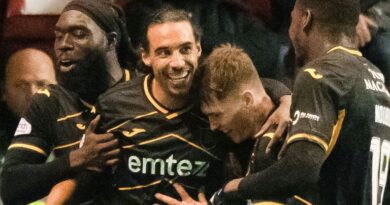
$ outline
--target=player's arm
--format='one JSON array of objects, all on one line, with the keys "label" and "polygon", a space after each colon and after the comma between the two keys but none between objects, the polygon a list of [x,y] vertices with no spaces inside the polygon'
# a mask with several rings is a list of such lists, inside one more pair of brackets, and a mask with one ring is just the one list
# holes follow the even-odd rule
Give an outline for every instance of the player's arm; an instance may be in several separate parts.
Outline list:
[{"label": "player's arm", "polygon": [[[95,119],[91,121],[86,131],[85,138],[83,146],[79,149],[70,153],[70,159],[74,159],[76,165],[88,164],[84,167],[88,170],[81,170],[70,179],[68,179],[57,184],[52,188],[46,199],[46,203],[51,204],[71,204],[83,201],[90,198],[85,196],[90,194],[94,190],[101,187],[95,187],[96,180],[105,181],[101,178],[105,176],[103,172],[105,168],[110,167],[119,162],[118,156],[119,154],[118,141],[113,134],[109,133],[97,134],[96,128],[104,123],[100,122],[100,114]],[[96,107],[98,113],[102,113],[99,100]],[[101,133],[103,129],[98,128],[99,133]],[[103,152],[98,150],[106,150]],[[104,143],[109,146],[104,146]]]},{"label": "player's arm", "polygon": [[291,96],[291,92],[289,88],[281,82],[273,79],[265,78],[261,78],[261,81],[264,88],[266,92],[270,97],[273,102],[278,105],[284,102],[282,98],[285,96]]},{"label": "player's arm", "polygon": [[[322,70],[317,70],[313,69],[305,70],[298,75],[294,89],[293,103],[292,107],[294,120],[290,131],[290,135],[286,142],[286,149],[283,150],[282,158],[267,169],[229,183],[224,187],[224,191],[233,193],[238,192],[241,197],[245,199],[252,198],[258,199],[267,198],[272,198],[272,196],[282,196],[287,197],[297,193],[304,189],[311,184],[317,182],[321,166],[328,152],[330,140],[333,132],[333,128],[336,123],[338,118],[337,114],[338,105],[335,101],[338,97],[339,93],[345,93],[343,89],[346,89],[348,83],[334,83],[335,78],[333,76],[327,77],[333,73],[322,73]],[[336,86],[342,84],[341,90]],[[319,107],[317,103],[322,103]]]},{"label": "player's arm", "polygon": [[45,163],[51,151],[52,143],[49,137],[53,135],[53,124],[56,120],[52,119],[58,112],[56,99],[46,90],[45,94],[37,94],[33,97],[31,105],[25,117],[20,121],[11,144],[8,149],[5,159],[5,163],[2,174],[2,186],[7,188],[1,190],[2,200],[7,204],[24,204],[30,201],[38,199],[44,196],[50,189],[52,185],[66,177],[70,173],[69,164],[69,159],[65,156],[54,160],[46,164]]},{"label": "player's arm", "polygon": [[306,141],[299,141],[290,145],[287,149],[282,159],[278,161],[265,170],[245,177],[241,179],[234,180],[228,183],[224,188],[224,192],[229,193],[233,193],[237,191],[243,199],[255,199],[270,198],[278,196],[288,197],[298,193],[308,187],[308,186],[317,182],[319,176],[319,172],[323,161],[326,155],[324,151],[321,147],[314,143]]},{"label": "player's arm", "polygon": [[[52,143],[50,139],[56,133],[52,130],[55,126],[56,119],[51,116],[57,116],[56,112],[58,112],[56,102],[48,99],[41,100],[45,96],[33,97],[33,101],[25,120],[28,123],[20,124],[21,127],[31,126],[26,130],[21,129],[21,133],[16,132],[14,139],[7,152],[2,175],[2,181],[3,187],[7,187],[7,189],[3,189],[1,194],[3,201],[7,204],[23,204],[40,198],[46,195],[55,184],[70,177],[74,172],[101,164],[104,164],[112,155],[107,153],[112,144],[110,136],[101,139],[97,136],[92,137],[96,143],[85,143],[90,146],[85,146],[85,148],[73,151],[69,155],[65,155],[55,159],[49,163],[45,163],[47,158],[51,151]],[[92,149],[94,154],[90,155]]]},{"label": "player's arm", "polygon": [[30,138],[28,138],[14,140],[6,154],[5,163],[2,174],[2,186],[7,188],[2,190],[2,198],[5,204],[23,204],[33,200],[39,199],[45,195],[55,183],[61,181],[71,174],[71,170],[69,166],[69,161],[67,156],[60,157],[48,163],[45,163],[49,153],[48,151],[40,148],[40,143],[38,139]]},{"label": "player's arm", "polygon": [[271,128],[276,125],[275,133],[273,138],[270,142],[267,147],[267,153],[269,153],[281,139],[287,128],[291,120],[290,119],[291,94],[291,91],[282,83],[278,81],[271,79],[265,78],[261,78],[262,83],[266,92],[270,97],[274,103],[278,106],[273,112],[267,119],[263,125],[259,132],[259,137],[265,134],[267,130]]},{"label": "player's arm", "polygon": [[[305,189],[310,185],[317,182],[322,162],[325,156],[325,153],[321,147],[314,143],[306,141],[298,141],[293,144],[287,149],[283,158],[265,170],[250,175],[243,178],[235,179],[228,182],[220,191],[216,192],[210,201],[214,204],[223,204],[237,200],[256,199],[265,199],[269,200],[276,199],[287,198],[296,194]],[[203,201],[196,201],[185,194],[180,194],[181,192],[186,193],[182,190],[178,190],[176,184],[176,188],[182,199],[174,199],[168,196],[160,194],[156,194],[156,198],[168,204],[174,205],[207,204]]]}]

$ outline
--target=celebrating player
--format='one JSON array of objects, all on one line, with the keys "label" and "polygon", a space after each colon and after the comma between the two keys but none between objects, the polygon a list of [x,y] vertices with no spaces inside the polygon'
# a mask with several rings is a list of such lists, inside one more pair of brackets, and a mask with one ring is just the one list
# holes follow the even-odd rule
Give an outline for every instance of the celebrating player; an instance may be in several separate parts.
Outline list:
[{"label": "celebrating player", "polygon": [[[116,156],[119,151],[116,147],[117,141],[111,134],[93,134],[98,118],[91,122],[95,111],[91,106],[95,101],[98,95],[119,81],[129,79],[129,72],[122,69],[130,54],[128,37],[123,19],[123,15],[117,7],[107,1],[76,0],[69,3],[63,11],[56,25],[55,32],[55,43],[54,47],[59,67],[61,85],[54,85],[46,89],[39,90],[33,98],[31,105],[26,114],[20,121],[14,139],[7,152],[2,178],[3,189],[1,194],[5,204],[23,204],[41,198],[46,195],[55,184],[70,177],[83,170],[90,169],[99,169],[117,162]],[[57,158],[48,163],[44,163],[52,150]],[[83,146],[81,146],[80,140],[84,133],[86,134]]]},{"label": "celebrating player", "polygon": [[[297,77],[294,88],[292,107],[292,126],[287,139],[279,154],[281,159],[262,171],[228,183],[211,201],[216,204],[228,204],[232,201],[229,196],[245,199],[253,199],[260,200],[285,197],[287,204],[299,201],[304,204],[350,204],[377,205],[382,204],[385,190],[388,171],[390,151],[389,147],[390,133],[390,95],[385,89],[383,76],[379,70],[362,56],[360,52],[355,49],[355,27],[358,20],[359,10],[359,1],[355,0],[297,0],[292,15],[292,22],[289,32],[298,61],[305,63]],[[175,185],[182,198],[182,201],[166,198],[170,204],[182,205],[199,203],[188,197],[181,186]],[[203,197],[199,204],[207,204]],[[156,195],[161,199],[162,195]],[[227,111],[232,112],[232,108]],[[291,201],[288,197],[293,197]]]},{"label": "celebrating player", "polygon": [[155,192],[160,192],[173,196],[175,192],[170,183],[175,182],[180,182],[189,189],[191,193],[196,193],[201,186],[206,186],[206,192],[209,193],[216,189],[221,183],[221,155],[224,138],[218,136],[210,130],[207,120],[200,114],[199,107],[191,94],[191,90],[198,68],[198,62],[201,55],[200,38],[200,33],[187,12],[171,9],[162,9],[153,14],[151,20],[145,29],[142,53],[142,62],[151,70],[150,74],[138,78],[131,82],[121,84],[110,90],[100,97],[96,107],[102,118],[102,128],[115,135],[121,143],[122,152],[121,157],[122,161],[115,170],[115,183],[123,201],[133,204],[152,204]]}]

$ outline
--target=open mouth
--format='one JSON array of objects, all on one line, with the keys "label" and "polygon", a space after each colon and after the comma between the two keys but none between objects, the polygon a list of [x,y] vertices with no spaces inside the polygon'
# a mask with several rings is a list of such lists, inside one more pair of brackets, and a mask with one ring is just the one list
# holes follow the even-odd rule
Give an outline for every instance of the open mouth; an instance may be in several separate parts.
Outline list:
[{"label": "open mouth", "polygon": [[190,74],[189,70],[184,70],[180,72],[172,72],[168,73],[168,77],[172,80],[174,81],[178,81],[186,79],[189,75]]},{"label": "open mouth", "polygon": [[61,60],[60,63],[61,71],[63,72],[67,72],[71,70],[72,70],[76,63],[76,61],[66,60]]}]

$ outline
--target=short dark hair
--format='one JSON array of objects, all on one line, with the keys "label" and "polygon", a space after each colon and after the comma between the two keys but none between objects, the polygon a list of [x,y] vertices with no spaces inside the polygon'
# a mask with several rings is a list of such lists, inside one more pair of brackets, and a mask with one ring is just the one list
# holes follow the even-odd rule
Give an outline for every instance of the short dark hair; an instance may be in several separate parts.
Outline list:
[{"label": "short dark hair", "polygon": [[360,4],[359,0],[297,0],[296,3],[303,9],[310,9],[312,12],[313,19],[319,23],[321,30],[329,35],[330,41],[336,43],[338,39],[340,34],[344,34],[350,37],[355,37],[356,31],[356,26],[358,22],[360,11]]},{"label": "short dark hair", "polygon": [[142,29],[141,44],[142,48],[146,51],[150,50],[149,49],[149,43],[147,35],[148,30],[151,25],[157,24],[161,24],[169,22],[178,22],[185,21],[190,23],[192,27],[194,35],[196,42],[200,42],[202,34],[202,32],[200,26],[193,20],[192,15],[188,12],[184,10],[179,9],[175,9],[167,6],[167,7],[162,8],[157,10],[150,15],[147,19]]},{"label": "short dark hair", "polygon": [[251,82],[252,79],[259,78],[257,71],[249,55],[242,49],[236,46],[229,44],[223,44],[212,51],[202,64],[200,69],[201,69],[202,74],[200,82],[200,97],[202,101],[207,103],[212,97],[216,97],[218,100],[222,100],[234,91],[240,88],[243,83]]}]

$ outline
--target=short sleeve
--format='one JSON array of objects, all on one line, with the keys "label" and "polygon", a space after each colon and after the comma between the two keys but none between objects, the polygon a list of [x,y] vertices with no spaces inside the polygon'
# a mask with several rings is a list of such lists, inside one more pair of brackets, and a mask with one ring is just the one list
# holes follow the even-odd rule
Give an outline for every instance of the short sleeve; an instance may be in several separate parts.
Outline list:
[{"label": "short sleeve", "polygon": [[344,92],[340,88],[341,85],[338,80],[337,75],[324,69],[308,68],[303,68],[301,72],[298,75],[294,87],[292,99],[291,114],[292,124],[287,141],[287,145],[296,141],[303,140],[309,141],[317,144],[326,152],[328,151],[331,141],[333,133],[333,130],[337,122],[339,114],[342,110],[339,104],[341,92]]},{"label": "short sleeve", "polygon": [[50,91],[44,88],[44,91],[36,93],[33,98],[29,108],[25,116],[20,119],[19,123],[15,132],[13,141],[8,149],[19,149],[26,150],[41,154],[45,156],[49,156],[53,143],[52,139],[55,134],[56,121],[58,113],[58,103],[54,95],[50,95]]}]

